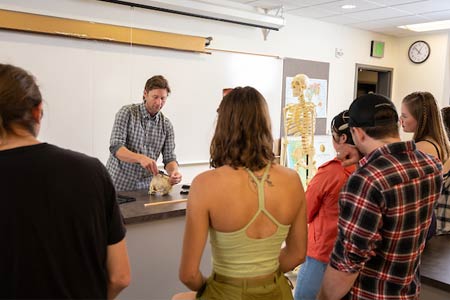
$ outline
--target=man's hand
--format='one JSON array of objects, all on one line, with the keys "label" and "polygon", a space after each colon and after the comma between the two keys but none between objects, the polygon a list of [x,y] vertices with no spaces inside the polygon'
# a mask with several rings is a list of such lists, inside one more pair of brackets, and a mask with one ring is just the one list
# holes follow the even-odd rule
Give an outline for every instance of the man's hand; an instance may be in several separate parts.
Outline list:
[{"label": "man's hand", "polygon": [[170,174],[169,181],[170,184],[173,185],[177,184],[181,182],[182,177],[181,173],[177,172],[179,171],[174,171],[174,172]]},{"label": "man's hand", "polygon": [[139,163],[142,167],[155,175],[159,174],[158,173],[158,169],[157,166],[156,161],[144,155],[140,155],[139,159]]},{"label": "man's hand", "polygon": [[348,144],[345,143],[338,146],[337,147],[337,158],[342,161],[342,165],[345,167],[358,163],[362,156],[361,154],[356,147],[356,146]]},{"label": "man's hand", "polygon": [[339,271],[328,265],[324,274],[322,282],[321,288],[317,297],[318,300],[339,300],[343,298],[350,290],[359,274],[359,272],[352,273],[348,273]]}]

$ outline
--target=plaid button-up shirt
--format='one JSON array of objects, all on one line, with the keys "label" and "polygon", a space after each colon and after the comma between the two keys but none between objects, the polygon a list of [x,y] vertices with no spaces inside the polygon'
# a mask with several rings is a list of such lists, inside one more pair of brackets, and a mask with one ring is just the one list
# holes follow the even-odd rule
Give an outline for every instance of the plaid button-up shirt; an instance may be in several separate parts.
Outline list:
[{"label": "plaid button-up shirt", "polygon": [[133,152],[143,154],[157,161],[157,159],[162,152],[164,165],[176,160],[174,151],[175,147],[173,127],[169,119],[159,112],[153,117],[147,112],[144,102],[140,104],[133,104],[122,107],[116,115],[115,120],[110,139],[110,156],[106,166],[118,191],[141,189],[148,189],[152,174],[140,166],[140,164],[123,162],[116,158],[115,154],[120,147],[124,146],[129,150]]},{"label": "plaid button-up shirt", "polygon": [[437,228],[436,232],[438,235],[443,234],[450,234],[450,172],[447,172],[444,176],[444,182],[442,190],[441,195],[438,200],[436,210],[435,208],[437,223]]},{"label": "plaid button-up shirt", "polygon": [[350,273],[359,272],[359,275],[350,291],[344,299],[375,299],[379,300],[408,299],[418,299],[420,287],[419,267],[421,254],[424,248],[427,232],[430,225],[433,206],[440,194],[442,183],[442,165],[438,160],[417,150],[414,141],[389,144],[381,147],[360,160],[359,167],[350,177],[340,194],[340,211],[338,227],[338,235],[330,261],[330,265],[337,270]]}]

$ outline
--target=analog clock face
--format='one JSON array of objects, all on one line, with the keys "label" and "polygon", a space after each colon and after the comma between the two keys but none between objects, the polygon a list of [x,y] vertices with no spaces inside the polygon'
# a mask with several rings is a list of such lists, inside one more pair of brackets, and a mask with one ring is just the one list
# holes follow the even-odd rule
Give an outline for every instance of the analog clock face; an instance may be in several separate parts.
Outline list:
[{"label": "analog clock face", "polygon": [[421,63],[427,60],[430,54],[430,48],[429,44],[424,41],[415,41],[410,47],[408,53],[409,59],[414,63]]}]

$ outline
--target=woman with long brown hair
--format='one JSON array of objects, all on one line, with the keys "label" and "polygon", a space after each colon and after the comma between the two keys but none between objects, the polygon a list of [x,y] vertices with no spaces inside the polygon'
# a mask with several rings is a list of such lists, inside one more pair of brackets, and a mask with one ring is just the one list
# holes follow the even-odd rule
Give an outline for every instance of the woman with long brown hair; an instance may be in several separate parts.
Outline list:
[{"label": "woman with long brown hair", "polygon": [[[408,95],[402,100],[401,111],[401,123],[402,127],[405,132],[414,132],[413,139],[418,149],[441,160],[443,165],[449,160],[450,154],[450,145],[440,110],[433,95],[428,92],[415,92]],[[436,232],[436,215],[434,212],[427,239],[430,239]]]},{"label": "woman with long brown hair", "polygon": [[450,155],[450,146],[439,108],[433,95],[428,92],[414,92],[403,98],[401,109],[401,121],[402,127],[405,132],[410,132],[414,133],[413,138],[418,149],[422,151],[438,158],[444,163],[447,161]]},{"label": "woman with long brown hair", "polygon": [[[301,182],[297,172],[274,163],[273,142],[268,107],[262,95],[252,87],[237,87],[224,97],[219,107],[216,127],[210,150],[211,157],[210,164],[214,168],[199,175],[193,181],[188,199],[184,240],[180,271],[180,279],[190,290],[197,291],[197,299],[241,299],[246,295],[257,297],[253,299],[292,299],[292,291],[284,273],[291,270],[304,261],[306,252],[306,220],[305,197]],[[214,266],[211,275],[207,280],[198,269],[209,231]]]}]

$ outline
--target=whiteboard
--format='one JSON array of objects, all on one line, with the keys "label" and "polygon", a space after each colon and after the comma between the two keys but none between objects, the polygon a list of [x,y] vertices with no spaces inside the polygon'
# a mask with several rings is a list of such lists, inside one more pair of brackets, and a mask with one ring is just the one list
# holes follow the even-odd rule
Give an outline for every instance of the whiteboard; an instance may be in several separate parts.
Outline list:
[{"label": "whiteboard", "polygon": [[15,32],[0,31],[0,55],[2,63],[10,63],[28,70],[36,77],[45,101],[43,122],[41,132],[39,136],[40,140],[85,153],[99,158],[105,164],[109,154],[109,139],[116,112],[124,105],[132,103],[140,103],[146,79],[154,75],[161,74],[168,79],[172,91],[162,111],[171,121],[174,126],[177,158],[180,164],[209,162],[209,147],[217,115],[216,111],[221,99],[223,88],[249,85],[258,89],[267,100],[272,119],[272,129],[275,138],[279,138],[281,109],[282,60],[277,58],[244,54],[214,51],[211,55],[115,44],[103,42],[82,40]]}]

